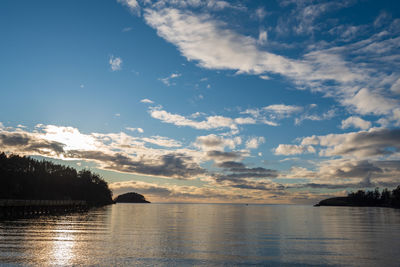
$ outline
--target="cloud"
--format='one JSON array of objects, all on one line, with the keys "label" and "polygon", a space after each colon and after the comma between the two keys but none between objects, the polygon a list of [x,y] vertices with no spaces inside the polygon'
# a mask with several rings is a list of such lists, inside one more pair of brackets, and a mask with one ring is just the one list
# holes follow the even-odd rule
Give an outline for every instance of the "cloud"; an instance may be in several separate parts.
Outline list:
[{"label": "cloud", "polygon": [[240,35],[226,28],[223,22],[214,20],[207,14],[197,15],[188,11],[183,11],[173,8],[165,8],[158,10],[154,10],[147,8],[145,11],[144,18],[149,25],[157,30],[158,35],[177,46],[180,51],[187,59],[198,61],[200,66],[213,69],[229,69],[238,70],[238,72],[260,74],[265,72],[282,73],[290,73],[294,75],[303,70],[309,69],[302,62],[296,62],[274,54],[266,52],[262,52],[257,49],[256,40],[252,38]]},{"label": "cloud", "polygon": [[280,116],[288,116],[294,113],[296,113],[302,111],[303,108],[298,106],[288,105],[281,104],[277,104],[275,105],[270,105],[262,108],[265,110],[265,111],[273,113]]},{"label": "cloud", "polygon": [[297,145],[283,144],[279,144],[277,148],[275,148],[274,153],[277,155],[291,155],[307,153],[315,153],[315,148],[309,145]]},{"label": "cloud", "polygon": [[396,93],[396,94],[400,94],[400,78],[396,80],[391,87],[390,90]]},{"label": "cloud", "polygon": [[232,161],[240,159],[243,157],[243,153],[239,152],[231,151],[232,152],[227,152],[215,150],[211,150],[206,152],[207,157],[210,159],[218,162],[219,161]]},{"label": "cloud", "polygon": [[130,131],[135,132],[136,131],[140,133],[144,133],[144,130],[141,128],[126,127],[125,129]]},{"label": "cloud", "polygon": [[[300,125],[304,120],[319,121],[332,119],[336,114],[334,109],[331,109],[324,113],[320,114],[310,114],[306,113],[295,119],[295,125]],[[310,108],[314,108],[315,107],[312,103],[312,105],[310,105]]]},{"label": "cloud", "polygon": [[179,126],[188,126],[197,129],[207,130],[214,129],[218,129],[229,128],[233,130],[237,129],[237,127],[233,120],[233,119],[227,117],[219,116],[211,116],[207,117],[205,121],[195,121],[187,118],[181,115],[175,114],[170,113],[164,110],[157,108],[153,108],[148,111],[153,118],[158,119],[165,123],[173,124]]},{"label": "cloud", "polygon": [[206,151],[208,150],[223,149],[228,146],[231,150],[235,148],[242,143],[242,141],[240,137],[229,138],[225,138],[221,136],[218,136],[214,134],[209,134],[211,135],[197,137],[195,143],[196,146],[201,148]]},{"label": "cloud", "polygon": [[172,73],[170,76],[163,78],[158,79],[165,84],[167,86],[175,85],[175,83],[171,83],[171,80],[177,78],[181,76],[181,74],[177,73]]},{"label": "cloud", "polygon": [[371,114],[379,115],[388,114],[397,107],[399,103],[395,99],[391,99],[384,97],[376,92],[371,92],[368,88],[363,88],[349,98],[343,100],[343,104],[348,104],[354,107],[354,110],[360,114],[364,115]]},{"label": "cloud", "polygon": [[[157,30],[157,34],[177,47],[181,54],[190,61],[195,61],[203,68],[222,70],[235,70],[238,74],[245,73],[268,77],[272,74],[279,75],[288,79],[297,88],[320,92],[325,96],[335,98],[340,104],[361,115],[372,114],[379,116],[391,116],[392,121],[395,117],[392,112],[399,103],[399,99],[393,99],[390,95],[397,90],[389,90],[395,81],[389,78],[393,76],[400,77],[398,72],[390,71],[398,69],[398,61],[392,57],[398,48],[397,41],[397,32],[391,28],[354,43],[335,46],[335,42],[310,46],[306,49],[307,53],[299,56],[297,60],[267,51],[258,46],[258,38],[243,35],[230,29],[229,24],[215,18],[212,13],[203,12],[195,13],[181,6],[177,9],[175,4],[166,5],[155,8],[145,7],[144,18],[149,25]],[[316,30],[322,30],[314,25],[315,20],[325,13],[349,6],[351,1],[338,3],[334,2],[313,4],[297,3],[292,12],[293,20],[289,19],[294,32],[300,34],[311,34]],[[265,124],[278,125],[275,121],[265,120]],[[316,115],[303,118],[305,119],[316,119]],[[265,40],[263,32],[260,40]],[[282,21],[288,19],[289,15],[284,17]],[[386,55],[384,62],[382,55]]]},{"label": "cloud", "polygon": [[182,145],[182,143],[172,139],[166,137],[158,136],[153,136],[150,138],[144,137],[140,139],[148,143],[157,144],[155,145],[166,147],[181,147]]},{"label": "cloud", "polygon": [[132,27],[126,27],[122,29],[122,32],[128,32],[132,30]]},{"label": "cloud", "polygon": [[303,108],[304,107],[292,105],[279,104],[275,104],[259,108],[250,108],[240,113],[244,114],[248,114],[252,116],[258,122],[272,126],[278,126],[277,120],[281,120],[289,117],[296,113],[302,112]]},{"label": "cloud", "polygon": [[152,100],[148,99],[143,99],[139,102],[144,103],[151,104],[155,104],[154,103]]},{"label": "cloud", "polygon": [[255,137],[248,139],[246,142],[246,148],[249,149],[257,149],[261,144],[265,143],[265,138],[263,137]]},{"label": "cloud", "polygon": [[128,7],[131,12],[135,14],[140,15],[140,7],[137,1],[138,0],[117,0],[118,3],[120,3],[125,6]]},{"label": "cloud", "polygon": [[35,132],[31,133],[21,129],[17,129],[12,132],[4,130],[0,130],[0,150],[26,155],[35,155],[46,156],[66,160],[82,160],[96,162],[99,168],[104,169],[135,174],[148,175],[180,179],[189,179],[207,172],[199,165],[199,158],[196,154],[196,151],[191,151],[187,149],[179,151],[160,149],[154,149],[146,147],[144,143],[149,143],[164,147],[173,148],[180,147],[181,143],[175,140],[168,138],[159,136],[145,137],[141,138],[129,136],[124,133],[114,134],[101,134],[97,133],[83,134],[76,128],[50,125],[37,125]]},{"label": "cloud", "polygon": [[235,123],[240,124],[256,124],[257,122],[254,118],[248,117],[239,117],[234,119]]},{"label": "cloud", "polygon": [[122,59],[118,57],[114,57],[112,54],[109,59],[109,63],[112,71],[117,71],[121,70],[122,66]]},{"label": "cloud", "polygon": [[231,161],[226,161],[217,163],[217,167],[223,168],[227,171],[231,172],[231,173],[223,175],[217,175],[218,179],[233,179],[233,180],[241,178],[275,178],[278,176],[278,172],[276,170],[261,168],[263,167],[250,168],[246,167],[243,163],[239,162]]},{"label": "cloud", "polygon": [[357,116],[350,116],[350,117],[342,121],[341,126],[342,129],[346,129],[351,127],[358,128],[364,130],[369,129],[371,126],[371,122],[367,121],[364,120]]},{"label": "cloud", "polygon": [[101,164],[102,168],[119,172],[156,176],[180,179],[191,179],[207,172],[191,159],[191,157],[183,154],[176,153],[172,153],[159,156],[154,156],[151,158],[145,157],[137,158],[119,153],[107,153],[99,151],[80,151],[76,150],[74,151],[69,151],[67,155],[69,158],[95,161]]},{"label": "cloud", "polygon": [[192,186],[182,186],[167,184],[159,184],[132,180],[130,181],[122,181],[109,184],[109,186],[113,191],[114,195],[135,191],[146,196],[147,199],[154,202],[198,202],[227,202],[231,203],[234,202],[247,201],[254,198],[250,195],[245,195],[242,193],[235,192],[229,189],[221,188],[200,187]]},{"label": "cloud", "polygon": [[256,17],[260,20],[263,20],[267,14],[266,10],[262,7],[260,7],[256,9],[255,12]]},{"label": "cloud", "polygon": [[266,43],[268,38],[267,31],[263,30],[260,30],[258,40],[257,39],[258,44],[262,45]]},{"label": "cloud", "polygon": [[11,132],[2,130],[0,133],[0,150],[4,151],[26,155],[35,154],[33,155],[56,156],[63,154],[65,145],[57,141],[45,140],[36,136],[37,135],[21,132]]},{"label": "cloud", "polygon": [[324,136],[315,136],[307,137],[302,139],[301,145],[305,146],[310,145],[318,145],[324,148],[320,151],[320,154],[326,156],[348,156],[358,158],[362,158],[374,156],[383,156],[392,154],[400,151],[400,129],[371,128],[367,131],[363,131],[341,134],[331,134]]}]

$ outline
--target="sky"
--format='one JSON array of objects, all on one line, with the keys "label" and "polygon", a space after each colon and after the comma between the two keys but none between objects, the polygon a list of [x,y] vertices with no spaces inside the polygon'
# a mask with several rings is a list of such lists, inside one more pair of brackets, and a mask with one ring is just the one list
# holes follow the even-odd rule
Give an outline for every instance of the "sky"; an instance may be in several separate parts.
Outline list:
[{"label": "sky", "polygon": [[310,204],[331,196],[341,196],[358,189],[393,188],[400,184],[400,2],[363,0],[325,1],[298,0],[264,1],[173,0],[61,1],[26,1],[4,0],[0,2],[0,151],[49,160],[79,169],[89,169],[103,176],[115,195],[132,191],[137,192],[154,202],[263,203]]}]

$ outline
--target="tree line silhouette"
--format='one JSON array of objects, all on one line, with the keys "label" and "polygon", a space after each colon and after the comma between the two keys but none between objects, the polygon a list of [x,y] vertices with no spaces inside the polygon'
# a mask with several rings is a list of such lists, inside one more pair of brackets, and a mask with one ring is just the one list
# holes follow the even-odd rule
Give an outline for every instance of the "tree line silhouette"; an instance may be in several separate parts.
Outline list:
[{"label": "tree line silhouette", "polygon": [[379,191],[379,188],[375,188],[375,191],[368,191],[358,190],[357,192],[353,192],[349,193],[347,197],[351,202],[359,205],[374,206],[391,206],[400,208],[400,185],[391,191],[386,188],[382,190],[382,192]]},{"label": "tree line silhouette", "polygon": [[34,200],[38,199],[49,200],[84,200],[93,205],[103,205],[112,203],[112,193],[108,186],[107,182],[103,180],[101,176],[85,169],[78,172],[76,169],[44,160],[36,160],[29,157],[14,155],[7,156],[5,153],[0,153],[0,199],[30,199]]}]

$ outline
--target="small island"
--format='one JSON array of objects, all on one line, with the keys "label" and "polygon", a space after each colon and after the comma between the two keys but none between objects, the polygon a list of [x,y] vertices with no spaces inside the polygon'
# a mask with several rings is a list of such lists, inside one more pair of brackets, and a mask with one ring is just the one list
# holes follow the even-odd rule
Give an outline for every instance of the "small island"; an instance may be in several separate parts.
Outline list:
[{"label": "small island", "polygon": [[130,192],[117,196],[114,201],[117,203],[149,203],[151,202],[147,201],[143,195],[134,192]]},{"label": "small island", "polygon": [[359,190],[356,192],[352,192],[345,197],[336,197],[323,200],[313,206],[345,206],[368,207],[383,207],[400,208],[400,184],[397,188],[391,191],[386,188],[381,193],[377,187],[374,191],[367,191]]}]

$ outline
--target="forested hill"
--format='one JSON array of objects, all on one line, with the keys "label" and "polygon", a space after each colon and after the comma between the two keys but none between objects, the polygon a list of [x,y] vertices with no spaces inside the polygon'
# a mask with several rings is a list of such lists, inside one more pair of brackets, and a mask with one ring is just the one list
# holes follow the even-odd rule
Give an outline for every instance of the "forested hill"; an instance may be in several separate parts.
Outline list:
[{"label": "forested hill", "polygon": [[117,203],[149,203],[151,202],[147,201],[143,195],[134,192],[131,192],[127,193],[117,196],[114,201]]},{"label": "forested hill", "polygon": [[84,200],[93,205],[103,205],[112,203],[112,193],[107,184],[99,175],[87,170],[78,171],[73,168],[57,164],[44,160],[39,161],[28,157],[23,157],[16,155],[12,155],[8,156],[4,153],[0,153],[0,199],[32,199],[55,200]]},{"label": "forested hill", "polygon": [[314,206],[358,206],[381,207],[387,207],[400,208],[400,185],[391,191],[384,189],[381,193],[377,187],[374,191],[367,191],[359,190],[356,192],[352,192],[346,197],[337,197],[326,199],[321,201]]}]

